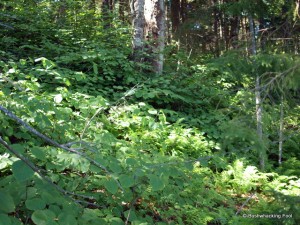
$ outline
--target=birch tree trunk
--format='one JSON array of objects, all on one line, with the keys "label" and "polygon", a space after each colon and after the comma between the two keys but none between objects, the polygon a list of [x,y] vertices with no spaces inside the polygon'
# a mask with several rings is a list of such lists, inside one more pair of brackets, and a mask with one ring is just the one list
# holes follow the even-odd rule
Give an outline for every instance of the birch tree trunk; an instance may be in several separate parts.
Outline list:
[{"label": "birch tree trunk", "polygon": [[163,65],[164,57],[163,53],[165,44],[165,11],[164,0],[133,0],[132,4],[133,24],[134,33],[133,36],[133,56],[135,61],[139,62],[143,61],[143,50],[147,50],[148,57],[146,61],[150,62],[153,68],[153,71],[157,74],[161,74],[163,69]]},{"label": "birch tree trunk", "polygon": [[[257,133],[260,142],[263,143],[263,134],[262,115],[262,108],[261,89],[260,78],[259,74],[256,74],[255,92],[256,108],[256,113]],[[248,20],[249,18],[250,36],[250,41],[251,45],[250,50],[251,55],[256,55],[257,49],[256,51],[255,32],[254,26],[255,27],[254,21],[252,15],[249,15]],[[263,145],[259,152],[259,159],[260,169],[264,171],[265,165],[265,149]]]},{"label": "birch tree trunk", "polygon": [[133,28],[132,49],[133,47],[133,58],[135,62],[141,62],[143,58],[142,51],[143,51],[144,43],[144,26],[145,22],[144,11],[145,0],[132,0],[131,5],[131,11],[133,18],[132,20]]}]

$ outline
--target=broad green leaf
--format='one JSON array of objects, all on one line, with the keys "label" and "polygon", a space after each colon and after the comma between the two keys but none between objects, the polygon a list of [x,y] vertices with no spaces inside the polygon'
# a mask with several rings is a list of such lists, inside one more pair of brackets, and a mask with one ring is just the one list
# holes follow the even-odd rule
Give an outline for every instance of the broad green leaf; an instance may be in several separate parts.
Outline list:
[{"label": "broad green leaf", "polygon": [[6,155],[0,156],[0,170],[1,170],[7,167],[11,164],[9,157],[8,159],[9,155],[8,154]]},{"label": "broad green leaf", "polygon": [[65,78],[63,80],[66,85],[69,86],[71,85],[71,83],[69,79]]},{"label": "broad green leaf", "polygon": [[54,197],[52,192],[46,191],[45,191],[41,193],[41,196],[44,201],[48,204],[55,203],[58,199],[56,196]]},{"label": "broad green leaf", "polygon": [[120,218],[114,217],[110,219],[110,224],[113,225],[124,225],[124,223]]},{"label": "broad green leaf", "polygon": [[138,105],[142,107],[146,106],[147,105],[143,102],[139,102]]},{"label": "broad green leaf", "polygon": [[122,167],[121,167],[117,164],[118,162],[117,161],[113,161],[109,166],[109,167],[114,173],[118,173],[122,172]]},{"label": "broad green leaf", "polygon": [[22,161],[20,160],[16,161],[15,161],[12,166],[12,170],[13,174],[17,181],[22,182],[28,180],[33,177],[34,173],[34,171],[27,165]]},{"label": "broad green leaf", "polygon": [[30,148],[30,151],[37,159],[44,160],[46,159],[46,154],[44,150],[42,148],[38,147],[34,147]]},{"label": "broad green leaf", "polygon": [[118,186],[115,180],[110,179],[109,181],[108,179],[108,181],[104,183],[105,188],[111,193],[114,194],[118,191]]},{"label": "broad green leaf", "polygon": [[[55,215],[59,215],[61,213],[61,209],[58,205],[54,204],[50,205],[48,209],[52,211]],[[63,205],[65,203],[62,201],[59,203]]]},{"label": "broad green leaf", "polygon": [[46,225],[51,224],[52,221],[53,223],[56,216],[55,216],[54,212],[50,211],[52,210],[44,209],[46,210],[38,210],[34,212],[33,213],[31,217],[32,221],[36,224],[41,225]]},{"label": "broad green leaf", "polygon": [[156,175],[151,175],[153,174],[149,175],[148,174],[149,181],[150,179],[150,184],[153,191],[155,191],[162,190],[164,187],[164,183],[162,179]]},{"label": "broad green leaf", "polygon": [[43,199],[39,198],[31,198],[33,199],[29,199],[25,201],[25,204],[28,209],[33,210],[41,210],[45,208],[46,207],[46,203]]},{"label": "broad green leaf", "polygon": [[11,220],[8,215],[4,214],[0,214],[0,225],[11,225],[11,223],[12,225]]},{"label": "broad green leaf", "polygon": [[134,180],[132,176],[125,175],[121,175],[123,176],[120,176],[119,180],[121,184],[122,187],[126,188],[130,187],[134,185]]},{"label": "broad green leaf", "polygon": [[5,191],[2,191],[1,189],[0,194],[0,214],[1,212],[4,213],[10,213],[15,211],[15,204],[13,200],[13,199],[10,194]]},{"label": "broad green leaf", "polygon": [[157,110],[153,109],[149,109],[148,112],[149,114],[156,115],[158,113]]},{"label": "broad green leaf", "polygon": [[155,96],[155,94],[151,92],[146,94],[145,93],[145,97],[150,98],[154,98]]},{"label": "broad green leaf", "polygon": [[130,125],[131,124],[127,121],[121,121],[120,124],[122,127],[129,127]]},{"label": "broad green leaf", "polygon": [[185,162],[185,166],[188,170],[192,171],[194,168],[194,167],[193,163],[187,162],[186,164]]},{"label": "broad green leaf", "polygon": [[137,161],[133,158],[127,158],[126,160],[126,164],[133,166],[134,166],[138,165]]},{"label": "broad green leaf", "polygon": [[72,165],[79,170],[85,173],[86,172],[88,171],[90,166],[90,162],[86,159],[82,158],[81,156],[72,154],[73,155],[69,155],[71,164]]},{"label": "broad green leaf", "polygon": [[46,69],[53,69],[51,68],[55,67],[55,63],[50,60],[49,60],[45,58],[43,58],[42,61],[43,67]]},{"label": "broad green leaf", "polygon": [[85,208],[81,217],[84,221],[88,221],[99,218],[99,217],[104,215],[103,214],[99,209],[91,209]]},{"label": "broad green leaf", "polygon": [[137,218],[136,214],[134,210],[128,210],[124,212],[124,215],[126,219],[127,217],[129,221],[133,221],[133,220],[137,219]]},{"label": "broad green leaf", "polygon": [[18,153],[23,154],[25,151],[24,145],[18,144],[14,144],[10,146],[12,147],[12,148],[18,152]]},{"label": "broad green leaf", "polygon": [[76,219],[73,215],[67,214],[63,212],[64,213],[61,213],[58,217],[58,223],[61,225],[76,225],[78,224]]},{"label": "broad green leaf", "polygon": [[10,220],[11,218],[11,224],[14,225],[24,225],[19,219],[15,217],[11,217]]}]

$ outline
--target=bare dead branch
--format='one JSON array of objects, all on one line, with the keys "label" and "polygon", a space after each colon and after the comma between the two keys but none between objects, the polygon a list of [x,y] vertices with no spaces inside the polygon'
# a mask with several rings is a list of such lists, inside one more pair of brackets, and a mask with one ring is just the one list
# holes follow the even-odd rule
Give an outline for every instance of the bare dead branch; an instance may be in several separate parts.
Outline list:
[{"label": "bare dead branch", "polygon": [[238,210],[235,215],[238,215],[246,204],[251,200],[249,199],[252,199],[255,195],[255,193],[252,193],[246,200]]}]

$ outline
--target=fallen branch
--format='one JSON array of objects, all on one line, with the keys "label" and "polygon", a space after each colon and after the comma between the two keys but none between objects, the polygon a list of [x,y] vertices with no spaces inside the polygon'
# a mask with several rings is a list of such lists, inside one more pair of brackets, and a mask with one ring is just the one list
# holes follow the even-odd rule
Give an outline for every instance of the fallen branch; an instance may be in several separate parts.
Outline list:
[{"label": "fallen branch", "polygon": [[251,200],[249,199],[252,199],[255,195],[255,193],[252,193],[246,200],[239,209],[236,213],[235,215],[238,215],[246,204]]},{"label": "fallen branch", "polygon": [[124,191],[118,180],[114,178],[107,168],[91,158],[84,153],[77,150],[76,149],[67,147],[69,145],[61,144],[60,144],[54,140],[51,139],[38,131],[25,122],[15,115],[12,112],[0,105],[0,110],[4,112],[6,115],[14,120],[24,127],[30,132],[34,134],[39,137],[45,141],[49,144],[53,146],[57,147],[69,152],[79,155],[87,160],[94,165],[100,168],[108,174],[113,179],[114,179],[118,186],[122,191]]},{"label": "fallen branch", "polygon": [[69,196],[71,196],[80,197],[85,199],[94,200],[96,198],[89,196],[77,194],[73,192],[68,191],[55,184],[52,180],[44,175],[43,172],[46,172],[33,164],[29,159],[19,153],[11,147],[3,140],[1,136],[0,137],[0,144],[1,144],[10,152],[14,155],[21,160],[29,167],[35,172],[44,180],[48,183],[65,196],[69,197],[72,200],[76,203],[82,203],[86,205],[91,205],[95,206],[95,203],[91,203],[87,201],[74,199]]}]

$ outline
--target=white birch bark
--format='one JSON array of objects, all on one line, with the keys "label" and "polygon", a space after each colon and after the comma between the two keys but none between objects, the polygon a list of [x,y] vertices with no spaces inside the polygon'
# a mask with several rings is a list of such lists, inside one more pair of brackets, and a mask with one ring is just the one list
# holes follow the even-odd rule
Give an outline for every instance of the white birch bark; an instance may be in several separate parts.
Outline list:
[{"label": "white birch bark", "polygon": [[[262,109],[261,89],[260,78],[259,74],[256,74],[255,92],[256,110],[257,134],[260,142],[263,143],[263,133],[262,114],[263,114]],[[250,49],[251,55],[256,55],[257,51],[256,49],[255,34],[255,30],[254,28],[255,26],[253,18],[250,14],[248,18],[249,19],[250,33],[251,46]],[[259,152],[259,162],[261,170],[264,170],[265,166],[265,149],[263,145]]]}]

